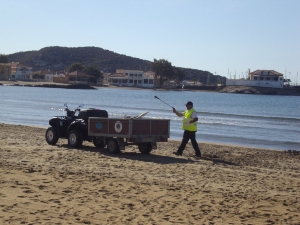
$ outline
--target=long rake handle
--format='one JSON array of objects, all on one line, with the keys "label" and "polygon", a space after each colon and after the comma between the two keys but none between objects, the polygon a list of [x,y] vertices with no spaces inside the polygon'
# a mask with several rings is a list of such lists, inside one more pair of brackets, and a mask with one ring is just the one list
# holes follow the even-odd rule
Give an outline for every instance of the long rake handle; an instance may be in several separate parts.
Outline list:
[{"label": "long rake handle", "polygon": [[167,103],[156,96],[154,96],[155,98],[161,101],[170,107],[173,108],[172,106],[171,106]]}]

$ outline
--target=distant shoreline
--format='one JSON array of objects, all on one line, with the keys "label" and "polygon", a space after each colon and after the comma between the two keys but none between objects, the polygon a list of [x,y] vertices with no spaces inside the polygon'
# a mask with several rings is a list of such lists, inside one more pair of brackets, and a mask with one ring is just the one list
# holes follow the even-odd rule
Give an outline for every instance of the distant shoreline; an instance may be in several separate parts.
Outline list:
[{"label": "distant shoreline", "polygon": [[37,82],[33,81],[0,81],[0,85],[11,86],[33,87],[56,88],[68,88],[72,87],[75,89],[89,89],[110,88],[126,89],[137,90],[146,90],[144,89],[153,90],[160,90],[164,91],[168,90],[177,91],[195,91],[208,92],[206,91],[212,92],[216,92],[216,90],[202,90],[183,88],[185,89],[171,88],[152,88],[134,87],[118,86],[112,85],[96,86],[92,86],[81,84],[69,84],[61,83],[45,82],[41,81]]},{"label": "distant shoreline", "polygon": [[277,88],[261,87],[257,87],[239,86],[227,86],[219,90],[220,93],[226,93],[245,94],[251,94],[270,95],[275,95],[294,96],[300,96],[300,88],[298,89],[289,89],[281,88],[283,89]]},{"label": "distant shoreline", "polygon": [[[164,91],[168,90],[173,91],[184,91],[207,92],[216,92],[220,93],[241,94],[249,94],[270,95],[294,96],[300,96],[300,89],[283,89],[263,87],[258,87],[236,86],[232,86],[218,87],[214,90],[213,88],[209,89],[209,88],[202,89],[192,86],[191,88],[185,87],[184,89],[172,88],[154,88],[150,90]],[[135,90],[139,89],[142,90],[149,89],[151,88],[133,87],[127,87],[123,86],[121,87],[112,85],[100,86],[92,86],[81,84],[73,84],[55,83],[51,82],[19,81],[0,81],[0,85],[11,86],[39,87],[50,88],[55,88],[78,89],[90,89],[109,88],[113,88],[128,89]]]},{"label": "distant shoreline", "polygon": [[59,84],[51,82],[22,82],[24,81],[19,82],[17,81],[15,82],[4,81],[0,82],[0,85],[10,86],[14,86],[31,87],[37,87],[52,88],[56,88],[75,89],[97,89],[93,87],[88,85],[82,84]]}]

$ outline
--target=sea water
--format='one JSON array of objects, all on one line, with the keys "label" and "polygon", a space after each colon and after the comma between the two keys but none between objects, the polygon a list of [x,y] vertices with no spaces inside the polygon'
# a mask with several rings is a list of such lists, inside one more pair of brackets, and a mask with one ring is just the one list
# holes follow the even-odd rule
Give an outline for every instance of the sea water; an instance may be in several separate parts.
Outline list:
[{"label": "sea water", "polygon": [[182,112],[186,109],[185,105],[186,101],[192,101],[199,119],[198,123],[197,142],[219,143],[280,150],[300,150],[300,97],[294,96],[231,94],[212,92],[182,91],[170,91],[143,89],[106,88],[102,87],[95,90],[89,90],[12,86],[0,86],[1,93],[0,108],[0,122],[4,123],[48,127],[48,122],[51,117],[63,115],[64,103],[68,103],[69,109],[74,109],[81,104],[86,105],[82,108],[100,108],[108,111],[110,117],[136,116],[144,112],[149,112],[144,118],[151,118],[170,119],[170,139],[180,140],[182,136],[181,124],[182,118],[176,116],[172,111],[171,106],[175,107],[177,111]]}]

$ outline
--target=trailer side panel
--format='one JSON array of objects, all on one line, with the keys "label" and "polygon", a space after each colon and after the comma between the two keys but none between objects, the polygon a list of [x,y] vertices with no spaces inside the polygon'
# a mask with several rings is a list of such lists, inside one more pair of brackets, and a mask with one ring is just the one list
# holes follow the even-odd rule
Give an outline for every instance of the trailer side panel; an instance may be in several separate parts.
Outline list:
[{"label": "trailer side panel", "polygon": [[162,119],[125,119],[111,118],[107,118],[89,117],[89,136],[95,136],[114,137],[135,138],[150,137],[154,137],[169,138],[170,134],[170,120]]}]

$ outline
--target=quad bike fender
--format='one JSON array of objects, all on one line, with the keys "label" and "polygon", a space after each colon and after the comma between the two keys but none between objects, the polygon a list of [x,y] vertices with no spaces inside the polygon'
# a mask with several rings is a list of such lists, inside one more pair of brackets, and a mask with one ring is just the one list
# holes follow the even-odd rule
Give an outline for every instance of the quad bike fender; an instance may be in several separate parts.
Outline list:
[{"label": "quad bike fender", "polygon": [[82,131],[80,132],[84,135],[83,136],[85,140],[87,136],[87,123],[86,123],[82,120],[76,120],[72,122],[69,126],[67,132],[68,133],[73,130],[77,130]]},{"label": "quad bike fender", "polygon": [[49,120],[49,125],[53,127],[57,127],[61,125],[60,124],[61,119],[56,117],[53,118]]}]

